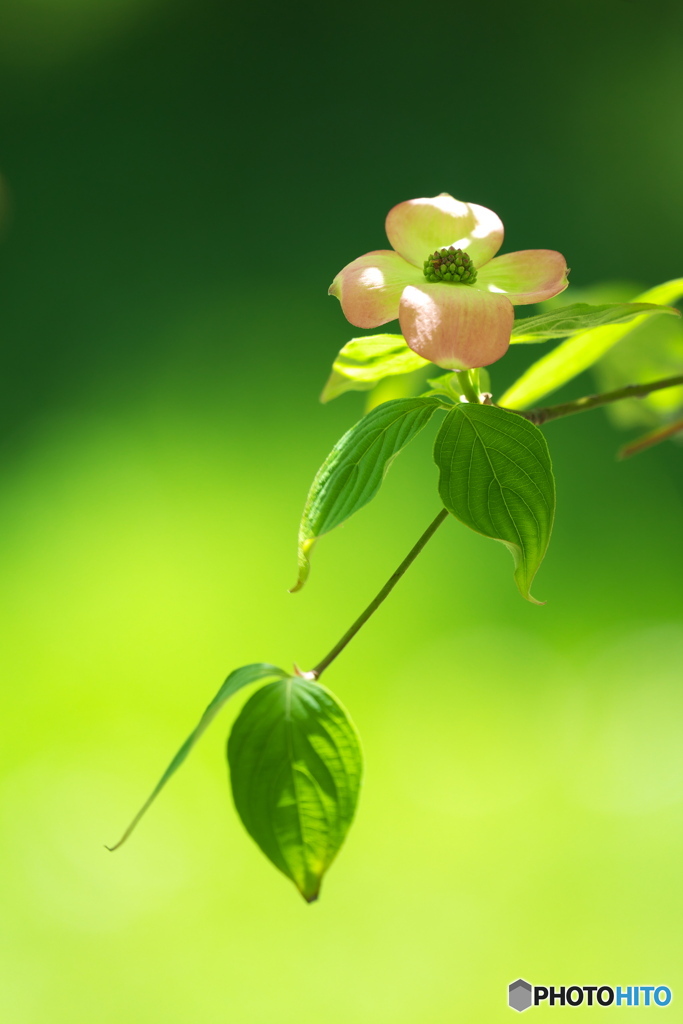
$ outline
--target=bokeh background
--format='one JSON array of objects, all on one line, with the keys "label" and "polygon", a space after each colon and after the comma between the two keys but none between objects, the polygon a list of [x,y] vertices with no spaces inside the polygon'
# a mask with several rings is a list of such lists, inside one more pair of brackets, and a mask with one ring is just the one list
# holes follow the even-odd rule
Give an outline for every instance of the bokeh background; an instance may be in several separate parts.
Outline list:
[{"label": "bokeh background", "polygon": [[[625,438],[600,412],[546,427],[558,478],[559,510],[553,544],[534,588],[546,607],[527,606],[517,595],[506,550],[448,522],[371,624],[325,676],[362,731],[367,774],[357,820],[316,905],[309,907],[261,855],[235,818],[226,777],[223,742],[240,701],[225,712],[126,847],[111,856],[103,846],[116,838],[229,670],[255,659],[308,666],[323,655],[382,583],[438,509],[428,429],[395,465],[378,500],[318,546],[308,589],[292,597],[297,521],[310,478],[335,440],[363,412],[361,395],[320,407],[316,399],[337,349],[354,333],[325,289],[338,269],[357,255],[384,246],[383,218],[394,202],[445,190],[496,209],[507,225],[506,249],[549,246],[565,252],[578,287],[616,278],[651,284],[683,275],[682,13],[673,3],[474,4],[227,4],[210,0],[4,0],[0,13],[0,105],[4,227],[0,255],[0,521],[3,708],[0,1018],[8,1024],[437,1024],[510,1020],[505,986],[520,975],[537,984],[667,984],[683,1000],[680,929],[683,910],[682,449],[670,443],[623,464],[613,456]],[[499,393],[540,349],[515,351],[492,371]],[[639,1018],[679,1019],[676,1001],[667,1009],[639,1009]],[[562,392],[577,396],[594,386],[587,376]]]}]

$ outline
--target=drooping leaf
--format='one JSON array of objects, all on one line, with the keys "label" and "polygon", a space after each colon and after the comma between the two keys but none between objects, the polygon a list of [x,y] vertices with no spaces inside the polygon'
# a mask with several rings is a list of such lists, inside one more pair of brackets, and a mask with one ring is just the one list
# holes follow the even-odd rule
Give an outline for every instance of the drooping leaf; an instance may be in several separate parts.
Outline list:
[{"label": "drooping leaf", "polygon": [[154,789],[116,844],[106,848],[113,852],[125,842],[165,785],[182,764],[194,746],[222,707],[237,691],[250,684],[261,681],[286,678],[287,674],[284,670],[266,663],[256,663],[239,668],[230,674],[204,712],[198,724],[179,749]]},{"label": "drooping leaf", "polygon": [[362,770],[362,756],[356,731],[344,709],[325,687],[301,678],[290,678],[272,683],[254,693],[235,722],[228,743],[228,757],[234,803],[246,829],[273,864],[293,881],[308,903],[318,898],[321,881],[345,838],[356,809]]},{"label": "drooping leaf", "polygon": [[328,402],[346,392],[353,390],[359,391],[370,390],[381,380],[386,377],[411,373],[430,364],[410,349],[401,335],[382,334],[351,339],[341,350],[333,364],[332,373],[325,386],[321,395],[321,402]]},{"label": "drooping leaf", "polygon": [[536,316],[526,317],[515,322],[511,335],[511,343],[541,343],[553,338],[567,337],[601,326],[629,322],[638,316],[645,315],[649,316],[677,312],[669,306],[643,302],[626,302],[595,305],[584,303],[576,303],[548,311]]},{"label": "drooping leaf", "polygon": [[[583,331],[566,340],[528,369],[499,400],[500,405],[515,409],[523,409],[555,390],[592,365],[613,346],[646,321],[650,313],[641,313],[629,322],[597,327],[588,331]],[[683,279],[677,279],[655,287],[636,297],[637,302],[653,303],[659,306],[675,302],[683,295]]]},{"label": "drooping leaf", "polygon": [[648,433],[634,441],[622,447],[618,453],[618,458],[623,459],[631,457],[674,437],[683,434],[683,418]]},{"label": "drooping leaf", "polygon": [[301,588],[307,579],[310,569],[310,552],[316,539],[336,527],[369,502],[377,494],[384,476],[394,458],[423,428],[436,410],[442,406],[442,401],[434,396],[389,401],[375,408],[349,430],[334,447],[316,475],[309,492],[300,525],[298,549],[299,575],[292,592]]},{"label": "drooping leaf", "polygon": [[449,512],[474,531],[503,543],[511,551],[515,565],[514,576],[522,597],[534,603],[539,603],[530,594],[531,584],[548,547],[555,511],[555,486],[547,443],[540,429],[521,416],[492,406],[463,404],[448,413],[436,439],[434,457],[440,472],[439,489],[442,501]]}]

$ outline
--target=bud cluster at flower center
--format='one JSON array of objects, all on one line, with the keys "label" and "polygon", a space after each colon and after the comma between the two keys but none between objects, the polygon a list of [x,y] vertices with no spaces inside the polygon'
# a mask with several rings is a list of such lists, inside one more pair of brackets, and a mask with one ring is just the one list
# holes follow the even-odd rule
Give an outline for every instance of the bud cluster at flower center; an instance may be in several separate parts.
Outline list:
[{"label": "bud cluster at flower center", "polygon": [[464,251],[451,246],[436,251],[428,257],[423,266],[424,276],[431,282],[444,282],[473,284],[477,277],[477,272],[471,259]]}]

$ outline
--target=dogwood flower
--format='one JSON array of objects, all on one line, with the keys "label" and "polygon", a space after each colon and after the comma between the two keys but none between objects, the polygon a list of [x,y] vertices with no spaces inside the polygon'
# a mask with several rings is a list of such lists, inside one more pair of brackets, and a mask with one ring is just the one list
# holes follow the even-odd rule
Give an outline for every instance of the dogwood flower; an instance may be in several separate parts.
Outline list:
[{"label": "dogwood flower", "polygon": [[435,197],[410,200],[392,207],[386,219],[386,232],[393,249],[369,252],[344,267],[333,281],[329,291],[339,299],[346,319],[359,328],[374,328],[398,317],[407,345],[422,357],[446,369],[468,369],[489,365],[502,357],[508,349],[515,305],[540,302],[562,292],[568,285],[566,261],[560,253],[548,249],[526,250],[495,256],[503,242],[504,227],[497,214],[480,205],[460,202],[445,192]]}]

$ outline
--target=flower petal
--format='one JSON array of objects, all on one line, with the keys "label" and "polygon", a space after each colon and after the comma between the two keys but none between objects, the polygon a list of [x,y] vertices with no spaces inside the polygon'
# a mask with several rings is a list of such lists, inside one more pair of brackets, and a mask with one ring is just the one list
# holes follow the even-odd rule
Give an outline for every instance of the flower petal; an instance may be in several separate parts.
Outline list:
[{"label": "flower petal", "polygon": [[340,300],[344,314],[349,322],[360,328],[374,328],[397,318],[401,293],[408,284],[424,281],[424,276],[395,252],[387,249],[365,254],[344,267],[336,277],[328,292]]},{"label": "flower petal", "polygon": [[482,266],[496,254],[502,244],[504,231],[502,222],[494,212],[482,206],[458,201],[447,193],[431,198],[420,198],[400,203],[391,210],[386,219],[386,234],[393,248],[408,261],[421,269],[428,256],[437,249],[452,245],[468,252],[476,267]]},{"label": "flower petal", "polygon": [[408,345],[422,357],[446,369],[467,369],[489,365],[502,357],[508,349],[514,314],[513,308],[507,296],[483,293],[468,285],[452,284],[425,284],[406,287],[401,297],[399,318],[402,332]]},{"label": "flower petal", "polygon": [[495,258],[479,271],[474,288],[491,293],[506,294],[513,304],[528,304],[542,301],[562,292],[568,286],[566,259],[557,251],[540,249],[513,252]]}]

